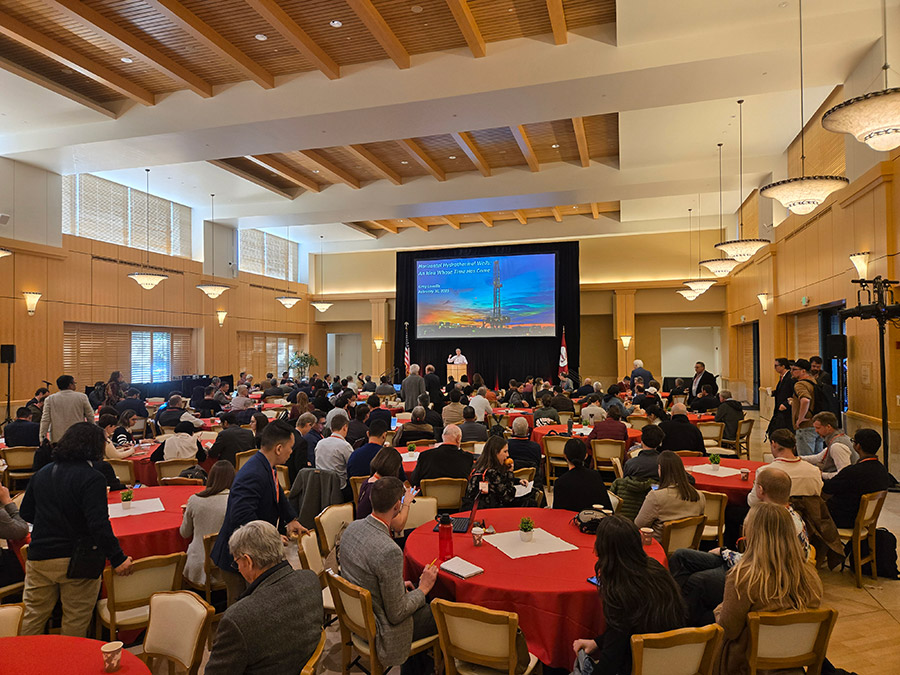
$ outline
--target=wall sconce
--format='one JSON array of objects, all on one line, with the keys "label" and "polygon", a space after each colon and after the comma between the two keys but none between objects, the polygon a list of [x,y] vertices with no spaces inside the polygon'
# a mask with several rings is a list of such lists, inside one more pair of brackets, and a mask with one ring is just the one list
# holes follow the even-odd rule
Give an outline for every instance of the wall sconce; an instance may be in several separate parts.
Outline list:
[{"label": "wall sconce", "polygon": [[375,338],[373,341],[376,348],[376,351],[380,353],[381,350],[383,345],[383,339],[379,338]]},{"label": "wall sconce", "polygon": [[769,293],[758,293],[757,297],[760,303],[764,314],[768,313],[767,312],[769,297]]},{"label": "wall sconce", "polygon": [[860,279],[865,279],[867,274],[867,267],[870,254],[867,250],[866,252],[860,252],[849,255],[850,260],[856,269]]},{"label": "wall sconce", "polygon": [[222,327],[224,323],[225,318],[227,315],[227,311],[217,311],[216,313],[218,318],[219,326]]},{"label": "wall sconce", "polygon": [[29,316],[34,316],[37,304],[39,300],[42,296],[42,294],[37,292],[23,292],[26,304],[27,312]]},{"label": "wall sconce", "polygon": [[624,349],[626,350],[628,349],[630,345],[632,340],[632,336],[628,335],[619,336],[622,343]]}]

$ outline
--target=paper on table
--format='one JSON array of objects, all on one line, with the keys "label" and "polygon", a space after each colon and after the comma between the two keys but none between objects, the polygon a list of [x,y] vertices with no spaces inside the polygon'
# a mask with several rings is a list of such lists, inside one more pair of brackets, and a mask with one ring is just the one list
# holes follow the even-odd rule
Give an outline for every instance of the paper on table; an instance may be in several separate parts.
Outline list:
[{"label": "paper on table", "polygon": [[533,540],[529,542],[522,542],[518,530],[485,536],[484,541],[489,543],[509,557],[513,559],[551,553],[577,550],[577,547],[540,528],[536,528],[533,532]]},{"label": "paper on table", "polygon": [[139,515],[163,511],[166,509],[159,498],[147,499],[133,501],[130,509],[126,510],[122,508],[122,503],[116,503],[108,504],[109,518],[115,518]]},{"label": "paper on table", "polygon": [[528,482],[526,486],[519,484],[516,485],[516,491],[515,496],[518,498],[527,495],[533,490],[534,480]]},{"label": "paper on table", "polygon": [[720,465],[718,470],[713,469],[712,465],[700,464],[701,465],[687,466],[685,468],[696,473],[702,473],[712,476],[716,476],[724,478],[740,474],[741,473],[740,469],[737,469]]},{"label": "paper on table", "polygon": [[401,453],[403,462],[411,462],[416,463],[419,457],[419,452],[416,453],[411,457],[408,452]]},{"label": "paper on table", "polygon": [[440,569],[461,578],[466,579],[483,573],[484,569],[473,564],[457,556],[456,556],[440,564]]},{"label": "paper on table", "polygon": [[586,436],[590,434],[592,430],[592,428],[588,426],[583,426],[579,428],[573,428],[573,434],[578,435]]}]

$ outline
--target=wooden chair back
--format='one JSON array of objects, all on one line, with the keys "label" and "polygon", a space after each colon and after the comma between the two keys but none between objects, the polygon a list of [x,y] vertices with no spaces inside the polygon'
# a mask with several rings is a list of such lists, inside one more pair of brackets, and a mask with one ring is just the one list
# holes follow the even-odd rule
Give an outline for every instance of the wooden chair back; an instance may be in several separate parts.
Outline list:
[{"label": "wooden chair back", "polygon": [[237,472],[242,468],[243,464],[256,454],[259,450],[253,449],[237,453],[236,452],[235,459],[235,466]]},{"label": "wooden chair back", "polygon": [[162,479],[179,477],[179,474],[186,469],[190,468],[198,464],[196,459],[173,459],[155,462],[155,468],[158,482],[162,485]]},{"label": "wooden chair back", "polygon": [[332,504],[321,511],[315,518],[315,528],[318,535],[321,555],[325,558],[335,546],[339,535],[343,528],[354,520],[354,507],[352,503]]},{"label": "wooden chair back", "polygon": [[750,612],[747,617],[750,636],[749,663],[751,675],[755,675],[760,670],[797,668],[807,668],[806,673],[818,675],[821,671],[831,633],[837,618],[837,611],[827,608],[811,610],[791,610],[780,612]]},{"label": "wooden chair back", "polygon": [[682,457],[702,457],[703,453],[699,451],[679,450],[674,452],[675,454]]},{"label": "wooden chair back", "polygon": [[564,453],[564,447],[569,438],[565,436],[556,436],[546,435],[542,438],[546,463],[546,474],[547,484],[550,485],[557,479],[552,468],[566,468],[567,464]]},{"label": "wooden chair back", "polygon": [[[859,509],[853,530],[839,529],[838,533],[841,539],[851,541],[856,580],[858,589],[862,587],[862,565],[870,563],[872,579],[877,579],[876,560],[876,532],[878,519],[886,498],[887,491],[880,492],[870,493],[861,496]],[[867,539],[869,551],[868,555],[863,557],[861,551],[861,542]]]},{"label": "wooden chair back", "polygon": [[410,507],[405,528],[407,530],[411,530],[427,523],[434,523],[438,512],[438,502],[437,497],[418,495],[414,500]]},{"label": "wooden chair back", "polygon": [[706,519],[706,515],[701,515],[664,522],[661,540],[662,546],[667,556],[679,548],[685,548],[698,549]]},{"label": "wooden chair back", "polygon": [[520,480],[524,479],[530,482],[535,480],[536,471],[536,467],[526,467],[513,471],[516,480]]},{"label": "wooden chair back", "polygon": [[460,509],[467,486],[468,482],[465,478],[439,478],[435,479],[425,479],[420,482],[421,494],[425,496],[435,497],[437,501],[437,506],[439,510]]},{"label": "wooden chair back", "polygon": [[713,422],[699,422],[696,426],[700,431],[706,447],[717,447],[722,445],[722,441],[725,425],[721,422]]},{"label": "wooden chair back", "polygon": [[620,478],[624,477],[623,467],[623,463],[620,458],[614,457],[611,461],[614,472],[616,478]]},{"label": "wooden chair back", "polygon": [[205,482],[200,478],[190,478],[178,476],[176,477],[168,477],[160,479],[160,485],[165,486],[172,485],[176,486],[191,485],[203,486]]},{"label": "wooden chair back", "polygon": [[649,418],[645,415],[630,415],[627,417],[627,421],[633,429],[638,430],[642,429],[650,423]]},{"label": "wooden chair back", "polygon": [[326,638],[326,632],[324,627],[314,651],[302,669],[300,675],[315,675],[318,667],[323,655]]},{"label": "wooden chair back", "polygon": [[134,463],[133,461],[126,459],[122,460],[116,459],[108,459],[107,462],[112,466],[119,481],[127,486],[133,486],[136,482]]},{"label": "wooden chair back", "polygon": [[376,630],[376,625],[370,592],[331,572],[326,572],[326,580],[332,595],[341,631],[341,639],[346,651],[344,673],[348,672],[349,660],[349,647],[353,644],[360,644],[353,637],[363,641],[369,647],[370,673],[383,672],[374,650]]},{"label": "wooden chair back", "polygon": [[706,522],[703,529],[701,540],[712,540],[717,541],[717,546],[721,548],[723,544],[725,509],[729,498],[725,494],[703,491],[698,491],[705,496],[705,510]]},{"label": "wooden chair back", "polygon": [[291,489],[291,485],[289,471],[289,467],[285,465],[276,465],[276,474],[278,482],[285,494],[289,493]]},{"label": "wooden chair back", "polygon": [[560,420],[560,424],[567,425],[569,421],[574,419],[574,413],[567,411],[559,411],[558,413]]},{"label": "wooden chair back", "polygon": [[10,637],[14,637],[18,636],[20,632],[25,610],[24,603],[15,603],[11,604],[0,605],[0,638]]},{"label": "wooden chair back", "polygon": [[371,476],[355,476],[348,478],[352,489],[353,501],[354,506],[358,508],[360,491],[363,484],[368,481]]},{"label": "wooden chair back", "polygon": [[190,675],[196,675],[199,671],[206,643],[215,611],[214,607],[192,592],[183,590],[157,592],[149,598],[149,620],[144,640],[142,657],[145,661],[155,658],[162,658],[184,670]]},{"label": "wooden chair back", "polygon": [[668,675],[711,675],[715,664],[716,656],[724,635],[724,629],[715,623],[706,626],[695,628],[685,628],[661,633],[632,635],[631,642],[633,675],[651,675],[664,672]]}]

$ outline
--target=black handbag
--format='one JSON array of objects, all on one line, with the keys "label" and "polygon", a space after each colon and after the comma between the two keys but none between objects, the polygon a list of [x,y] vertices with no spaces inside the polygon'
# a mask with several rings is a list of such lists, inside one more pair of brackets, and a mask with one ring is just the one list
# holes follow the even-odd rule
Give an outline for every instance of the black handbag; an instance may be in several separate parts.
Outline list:
[{"label": "black handbag", "polygon": [[[106,557],[96,544],[91,537],[85,537],[76,541],[67,569],[67,579],[99,579],[106,565]],[[54,464],[52,472],[53,481],[55,484],[55,477],[57,472],[58,464]]]}]

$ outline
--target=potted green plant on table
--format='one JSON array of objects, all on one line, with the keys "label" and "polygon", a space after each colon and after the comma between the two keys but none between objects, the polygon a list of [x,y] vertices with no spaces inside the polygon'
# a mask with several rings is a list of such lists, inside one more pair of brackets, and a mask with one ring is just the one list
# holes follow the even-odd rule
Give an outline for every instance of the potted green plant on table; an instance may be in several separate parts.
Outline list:
[{"label": "potted green plant on table", "polygon": [[133,490],[128,489],[121,492],[121,496],[122,508],[126,510],[131,508],[133,500]]},{"label": "potted green plant on table", "polygon": [[533,540],[534,522],[532,518],[526,516],[520,520],[519,529],[520,539],[524,542],[529,542]]},{"label": "potted green plant on table", "polygon": [[718,471],[720,466],[721,458],[720,454],[711,454],[709,457],[710,463],[713,471]]},{"label": "potted green plant on table", "polygon": [[409,458],[413,458],[415,454],[416,444],[413,442],[409,442],[406,447]]}]

